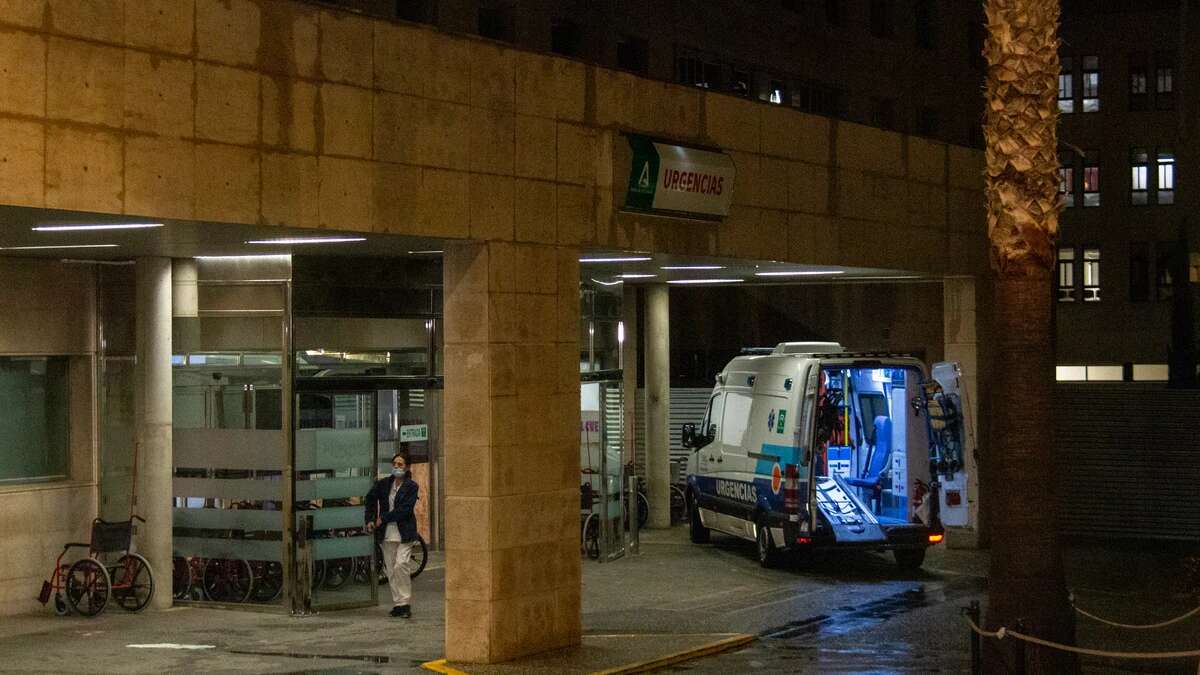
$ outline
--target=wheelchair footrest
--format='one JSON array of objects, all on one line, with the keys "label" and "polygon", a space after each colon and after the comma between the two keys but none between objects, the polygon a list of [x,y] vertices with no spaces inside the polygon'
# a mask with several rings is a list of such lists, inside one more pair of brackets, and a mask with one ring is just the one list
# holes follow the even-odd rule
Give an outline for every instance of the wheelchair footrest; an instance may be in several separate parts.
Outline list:
[{"label": "wheelchair footrest", "polygon": [[41,604],[45,605],[50,599],[52,592],[52,587],[50,581],[44,581],[37,599]]}]

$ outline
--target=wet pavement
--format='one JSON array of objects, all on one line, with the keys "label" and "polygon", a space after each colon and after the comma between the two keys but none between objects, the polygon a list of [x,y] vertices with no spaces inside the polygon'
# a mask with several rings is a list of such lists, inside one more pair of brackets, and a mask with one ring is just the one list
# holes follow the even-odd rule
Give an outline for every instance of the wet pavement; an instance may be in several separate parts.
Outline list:
[{"label": "wet pavement", "polygon": [[[565,673],[598,670],[692,648],[734,634],[751,634],[759,639],[742,649],[673,666],[670,670],[703,673],[779,672],[850,673],[968,672],[969,642],[960,607],[986,596],[987,552],[933,547],[922,571],[902,572],[887,555],[865,552],[826,553],[769,570],[758,567],[751,544],[717,535],[711,545],[691,545],[682,526],[670,531],[644,532],[642,554],[607,563],[584,562],[582,647],[488,668],[460,665],[464,671],[480,673]],[[106,672],[351,673],[418,672],[422,663],[443,657],[443,562],[435,553],[428,570],[415,581],[414,619],[388,618],[386,607],[330,612],[300,618],[271,613],[191,607],[134,615],[109,610],[95,620],[42,614],[0,619],[0,672]],[[1102,547],[1075,545],[1066,554],[1069,581],[1080,605],[1098,614],[1127,622],[1150,622],[1181,614],[1194,607],[1195,591],[1182,584],[1181,558],[1189,551],[1156,546]],[[1080,644],[1141,652],[1200,647],[1200,616],[1164,629],[1135,633],[1079,619]],[[1085,672],[1196,673],[1196,661],[1132,663],[1087,659]]]}]

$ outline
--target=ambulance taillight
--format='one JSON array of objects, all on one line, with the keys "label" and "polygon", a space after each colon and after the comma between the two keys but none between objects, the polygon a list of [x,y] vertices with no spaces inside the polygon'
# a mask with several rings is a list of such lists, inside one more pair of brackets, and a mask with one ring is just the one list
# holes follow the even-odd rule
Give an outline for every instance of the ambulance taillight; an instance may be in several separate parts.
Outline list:
[{"label": "ambulance taillight", "polygon": [[796,464],[786,464],[783,485],[783,499],[785,511],[792,513],[797,513],[800,509],[800,491],[799,468]]}]

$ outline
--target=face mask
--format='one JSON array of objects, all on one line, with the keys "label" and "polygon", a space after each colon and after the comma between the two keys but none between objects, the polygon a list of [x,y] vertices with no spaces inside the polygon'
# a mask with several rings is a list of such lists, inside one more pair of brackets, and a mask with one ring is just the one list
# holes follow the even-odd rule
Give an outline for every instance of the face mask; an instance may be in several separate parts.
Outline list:
[{"label": "face mask", "polygon": [[394,477],[399,478],[403,478],[406,474],[406,469],[400,468],[393,468],[391,474]]}]

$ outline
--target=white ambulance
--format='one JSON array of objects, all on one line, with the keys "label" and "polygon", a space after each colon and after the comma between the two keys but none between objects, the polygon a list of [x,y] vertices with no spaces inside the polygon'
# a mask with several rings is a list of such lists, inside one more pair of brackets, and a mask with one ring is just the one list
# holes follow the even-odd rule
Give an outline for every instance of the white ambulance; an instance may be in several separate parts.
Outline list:
[{"label": "white ambulance", "polygon": [[683,445],[690,450],[687,466],[687,500],[691,540],[706,543],[712,530],[756,542],[759,560],[765,567],[775,563],[780,552],[844,546],[891,550],[899,566],[913,570],[923,564],[926,548],[943,540],[943,503],[939,490],[943,484],[961,485],[965,421],[956,365],[938,363],[935,379],[918,359],[901,355],[845,352],[838,343],[787,343],[734,358],[719,374],[701,426],[683,425]]}]

